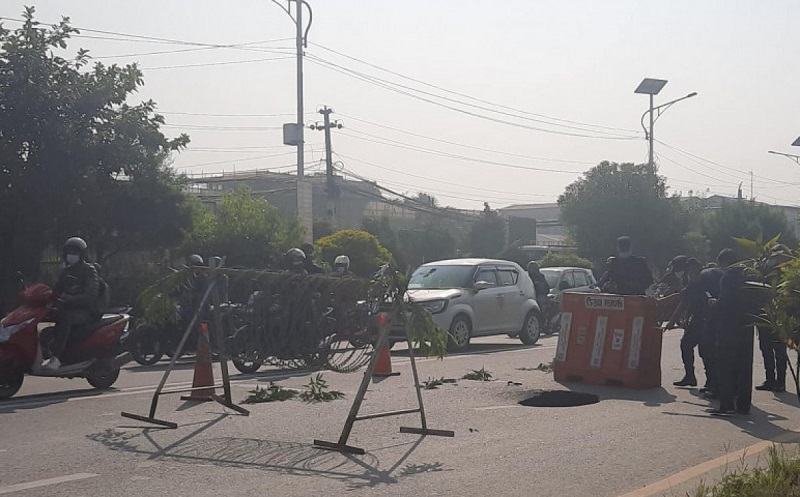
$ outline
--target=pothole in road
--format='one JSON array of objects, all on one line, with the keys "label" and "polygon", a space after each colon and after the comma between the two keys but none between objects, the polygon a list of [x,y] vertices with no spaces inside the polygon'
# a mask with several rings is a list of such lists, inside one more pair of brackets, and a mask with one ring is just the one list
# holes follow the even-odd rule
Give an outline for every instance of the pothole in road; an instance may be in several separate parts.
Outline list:
[{"label": "pothole in road", "polygon": [[519,404],[526,407],[572,407],[589,405],[598,403],[600,398],[596,395],[586,393],[567,391],[542,391],[535,394],[535,395],[527,399],[520,401]]}]

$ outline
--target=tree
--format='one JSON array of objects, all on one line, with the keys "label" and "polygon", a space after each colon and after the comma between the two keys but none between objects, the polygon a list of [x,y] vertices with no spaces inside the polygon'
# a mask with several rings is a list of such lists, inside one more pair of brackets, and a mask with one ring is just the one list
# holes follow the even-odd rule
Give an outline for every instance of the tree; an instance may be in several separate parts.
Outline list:
[{"label": "tree", "polygon": [[152,101],[130,106],[125,100],[143,84],[142,73],[135,64],[124,66],[96,64],[87,69],[88,51],[79,50],[75,59],[68,60],[56,55],[66,49],[70,35],[77,32],[65,17],[58,25],[45,28],[34,20],[34,9],[28,6],[23,14],[25,22],[13,32],[0,26],[0,188],[0,227],[0,308],[11,302],[16,270],[36,279],[42,252],[49,246],[59,246],[66,235],[83,235],[91,245],[111,254],[125,246],[136,248],[160,246],[180,239],[184,221],[188,220],[176,176],[167,169],[166,160],[170,153],[184,147],[189,141],[185,135],[169,141],[159,130],[165,119],[154,113],[155,105]]},{"label": "tree", "polygon": [[540,267],[579,267],[589,269],[593,269],[593,265],[591,261],[572,253],[562,252],[549,252],[538,261]]},{"label": "tree", "polygon": [[484,203],[484,209],[478,221],[473,225],[469,235],[469,246],[472,257],[496,257],[504,250],[506,236],[505,221],[496,210],[492,210],[488,203]]},{"label": "tree", "polygon": [[403,259],[410,268],[414,268],[424,263],[454,257],[456,250],[456,239],[446,227],[432,221],[428,221],[418,228],[398,231],[398,243]]},{"label": "tree", "polygon": [[350,270],[358,276],[366,278],[371,277],[381,266],[392,262],[392,255],[378,240],[374,235],[362,230],[341,230],[316,242],[315,252],[320,255],[322,261],[332,266],[336,257],[340,255],[347,255],[350,260]]},{"label": "tree", "polygon": [[784,213],[766,205],[744,200],[732,200],[721,204],[723,205],[706,216],[705,232],[710,244],[711,256],[715,255],[725,248],[740,249],[734,238],[747,238],[753,240],[768,240],[780,234],[780,242],[792,246],[797,245],[797,239],[791,229]]},{"label": "tree", "polygon": [[646,256],[651,263],[662,267],[676,254],[681,253],[683,246],[683,235],[688,231],[689,216],[677,197],[667,197],[666,178],[658,175],[655,168],[645,164],[635,165],[631,163],[620,164],[605,161],[583,174],[581,178],[569,185],[558,200],[562,213],[562,220],[569,228],[578,246],[579,254],[597,263],[606,259],[614,251],[616,238],[623,235],[631,236],[635,253]]},{"label": "tree", "polygon": [[226,265],[256,268],[278,267],[281,255],[290,247],[299,245],[302,240],[302,228],[296,220],[288,221],[281,217],[277,209],[265,199],[252,197],[250,189],[242,188],[235,192],[225,195],[214,213],[195,202],[195,221],[184,248],[185,253],[198,253],[208,256],[215,255],[226,256]]}]

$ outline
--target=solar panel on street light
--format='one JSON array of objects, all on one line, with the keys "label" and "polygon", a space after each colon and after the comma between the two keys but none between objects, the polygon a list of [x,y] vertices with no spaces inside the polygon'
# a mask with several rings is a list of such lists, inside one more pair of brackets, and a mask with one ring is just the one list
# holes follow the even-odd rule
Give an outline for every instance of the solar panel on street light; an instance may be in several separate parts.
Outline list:
[{"label": "solar panel on street light", "polygon": [[790,145],[795,146],[800,146],[800,137],[799,137]]},{"label": "solar panel on street light", "polygon": [[666,84],[669,81],[664,80],[645,78],[636,89],[635,92],[641,94],[657,95]]}]

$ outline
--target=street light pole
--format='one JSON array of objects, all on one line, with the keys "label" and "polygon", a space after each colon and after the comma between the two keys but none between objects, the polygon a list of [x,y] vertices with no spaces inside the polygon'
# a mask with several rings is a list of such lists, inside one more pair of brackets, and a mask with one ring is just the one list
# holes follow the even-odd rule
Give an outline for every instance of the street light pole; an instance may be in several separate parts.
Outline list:
[{"label": "street light pole", "polygon": [[[649,94],[649,110],[642,115],[641,122],[642,128],[644,129],[649,146],[649,155],[648,164],[652,169],[654,166],[654,123],[670,106],[680,101],[696,96],[697,92],[693,92],[685,96],[654,107],[654,96],[658,94],[668,81],[648,78],[645,78],[636,89],[634,93],[645,94]],[[644,125],[644,117],[649,114],[649,128]]]},{"label": "street light pole", "polygon": [[649,96],[649,101],[650,105],[649,114],[650,117],[649,121],[649,131],[648,135],[649,139],[649,166],[652,170],[654,163],[654,150],[653,146],[654,140],[653,132],[654,120],[653,108],[654,98],[654,94],[651,93]]}]

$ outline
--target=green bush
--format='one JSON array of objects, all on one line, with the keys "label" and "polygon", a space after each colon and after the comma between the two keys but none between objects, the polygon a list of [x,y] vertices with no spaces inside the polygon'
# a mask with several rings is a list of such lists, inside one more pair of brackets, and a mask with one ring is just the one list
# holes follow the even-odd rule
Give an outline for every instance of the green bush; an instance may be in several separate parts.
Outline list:
[{"label": "green bush", "polygon": [[789,451],[772,446],[769,450],[766,467],[730,472],[723,477],[722,481],[710,487],[702,483],[695,491],[692,497],[770,497],[774,496],[787,497],[800,497],[800,453],[797,449]]},{"label": "green bush", "polygon": [[538,260],[540,267],[579,267],[589,269],[593,269],[593,265],[591,261],[575,254],[562,252],[551,252]]},{"label": "green bush", "polygon": [[371,277],[381,266],[392,262],[392,255],[378,240],[374,235],[362,230],[342,230],[316,241],[315,252],[323,262],[333,267],[334,260],[339,255],[347,255],[350,260],[350,270],[358,276],[366,278]]}]

